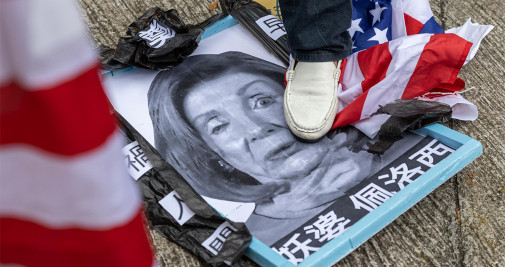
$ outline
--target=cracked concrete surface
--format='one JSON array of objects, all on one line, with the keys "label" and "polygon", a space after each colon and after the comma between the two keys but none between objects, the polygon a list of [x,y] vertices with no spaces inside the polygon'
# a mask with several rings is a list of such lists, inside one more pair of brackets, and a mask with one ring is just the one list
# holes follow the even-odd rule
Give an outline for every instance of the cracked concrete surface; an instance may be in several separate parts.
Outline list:
[{"label": "cracked concrete surface", "polygon": [[[461,25],[469,18],[478,23],[495,25],[495,28],[483,42],[477,55],[472,62],[463,68],[460,75],[467,83],[467,88],[476,88],[464,94],[466,98],[479,106],[480,118],[474,122],[453,122],[448,126],[480,141],[484,148],[484,154],[405,213],[341,261],[335,266],[505,266],[505,160],[505,146],[501,139],[505,134],[505,87],[504,83],[505,71],[505,15],[505,2],[501,0],[432,0],[431,5],[438,22],[446,29]],[[188,24],[197,23],[220,11],[218,8],[211,12],[208,7],[212,0],[169,0],[161,2],[150,0],[80,0],[84,17],[97,44],[114,47],[119,36],[123,35],[127,25],[151,6],[159,6],[165,9],[176,8]],[[157,233],[151,232],[161,266],[197,266],[202,265],[195,257],[176,245],[166,240]]]}]

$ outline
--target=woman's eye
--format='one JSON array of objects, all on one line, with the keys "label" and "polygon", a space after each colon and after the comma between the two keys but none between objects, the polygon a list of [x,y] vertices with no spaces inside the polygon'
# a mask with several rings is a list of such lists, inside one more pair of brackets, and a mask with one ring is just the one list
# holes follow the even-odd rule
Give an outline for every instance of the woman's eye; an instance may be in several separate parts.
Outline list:
[{"label": "woman's eye", "polygon": [[209,120],[207,124],[207,133],[213,135],[217,135],[224,131],[228,125],[229,123],[221,121],[220,120],[216,118],[213,118]]},{"label": "woman's eye", "polygon": [[225,126],[224,124],[220,124],[222,125],[217,126],[213,128],[212,127],[211,134],[215,135],[220,133],[224,130]]},{"label": "woman's eye", "polygon": [[267,96],[263,97],[259,97],[254,100],[253,109],[259,109],[264,108],[269,106],[276,101],[271,97]]}]

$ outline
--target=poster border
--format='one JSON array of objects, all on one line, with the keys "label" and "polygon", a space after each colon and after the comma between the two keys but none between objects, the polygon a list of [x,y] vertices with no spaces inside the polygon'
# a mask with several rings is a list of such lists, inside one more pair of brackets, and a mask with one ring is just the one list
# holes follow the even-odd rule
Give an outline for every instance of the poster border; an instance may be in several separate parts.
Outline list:
[{"label": "poster border", "polygon": [[[436,123],[415,131],[420,134],[430,136],[447,145],[456,149],[453,153],[430,169],[373,211],[358,221],[345,232],[323,246],[300,263],[297,267],[320,266],[330,266],[337,262],[369,239],[430,193],[454,175],[479,156],[483,151],[481,143],[461,133]],[[245,254],[253,260],[262,266],[296,266],[257,239],[253,237],[251,244]]]},{"label": "poster border", "polygon": [[[456,131],[439,124],[433,124],[416,131],[417,133],[433,137],[443,143],[456,149],[451,155],[444,159],[384,203],[361,219],[341,235],[326,244],[299,264],[297,266],[301,267],[318,266],[330,266],[346,256],[430,193],[444,182],[461,170],[480,155],[483,151],[482,145],[476,140]],[[252,242],[244,254],[262,266],[274,266],[285,267],[294,265],[253,236]],[[237,24],[236,20],[231,16],[227,16],[206,29],[201,39],[203,39]]]},{"label": "poster border", "polygon": [[[453,153],[430,169],[373,211],[358,221],[341,235],[324,245],[320,249],[298,264],[299,267],[320,266],[330,266],[346,256],[410,208],[451,177],[461,170],[480,155],[483,151],[482,145],[476,140],[456,131],[439,124],[432,124],[414,132],[435,138],[444,144],[456,148]],[[262,266],[277,266],[281,267],[296,266],[265,244],[253,237],[249,247],[244,254]],[[203,39],[207,38],[239,23],[232,16],[227,16],[205,29],[201,37]],[[133,69],[133,67],[121,70],[101,72],[105,76],[113,76],[125,73]]]},{"label": "poster border", "polygon": [[[346,256],[381,230],[451,177],[461,170],[480,155],[483,151],[482,145],[476,140],[440,124],[433,124],[415,131],[420,134],[430,136],[456,149],[451,155],[444,159],[377,208],[358,221],[345,232],[323,246],[317,251],[301,262],[297,267],[320,266],[330,266]],[[253,237],[250,247],[244,253],[253,260],[262,266],[296,266],[257,239]]]}]

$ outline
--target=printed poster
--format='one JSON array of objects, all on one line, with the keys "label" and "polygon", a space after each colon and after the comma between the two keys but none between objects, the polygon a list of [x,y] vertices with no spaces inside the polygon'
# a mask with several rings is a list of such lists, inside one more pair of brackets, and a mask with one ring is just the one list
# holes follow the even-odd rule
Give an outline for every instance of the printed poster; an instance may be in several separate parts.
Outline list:
[{"label": "printed poster", "polygon": [[344,128],[316,143],[304,143],[297,140],[290,132],[284,120],[283,109],[284,74],[286,67],[263,47],[257,40],[238,24],[228,29],[201,41],[198,49],[181,64],[172,69],[160,72],[140,69],[105,79],[106,91],[115,109],[138,130],[208,203],[231,220],[245,222],[252,235],[296,265],[325,244],[340,235],[360,219],[383,203],[455,150],[432,138],[409,133],[382,156],[367,153],[367,148],[373,141],[351,126]]}]

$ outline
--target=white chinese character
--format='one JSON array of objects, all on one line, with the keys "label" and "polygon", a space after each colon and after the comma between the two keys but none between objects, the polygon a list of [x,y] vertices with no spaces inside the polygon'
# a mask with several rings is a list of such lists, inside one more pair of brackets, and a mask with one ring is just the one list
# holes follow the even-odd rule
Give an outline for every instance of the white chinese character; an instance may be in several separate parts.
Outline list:
[{"label": "white chinese character", "polygon": [[347,220],[343,217],[337,218],[336,214],[332,211],[331,211],[325,215],[320,215],[317,221],[311,225],[304,227],[305,233],[309,234],[313,233],[315,238],[320,242],[329,241],[333,239],[342,233],[346,230],[345,226],[351,222],[348,218]]},{"label": "white chinese character", "polygon": [[[396,182],[401,190],[402,189],[407,185],[413,182],[411,178],[417,174],[422,175],[420,174],[424,174],[424,171],[422,171],[421,167],[417,167],[411,170],[409,170],[407,165],[405,164],[407,163],[403,163],[397,167],[392,167],[390,168],[391,174],[391,178],[389,174],[382,175],[377,178],[380,179],[390,178],[390,180],[385,181],[385,185],[391,184]],[[398,176],[401,176],[399,180],[398,181]]]},{"label": "white chinese character", "polygon": [[157,48],[163,46],[168,39],[172,38],[176,35],[175,31],[168,27],[167,27],[160,23],[155,19],[150,22],[149,29],[143,31],[139,31],[138,36],[147,41],[147,43],[150,47]]},{"label": "white chinese character", "polygon": [[[301,262],[310,255],[310,253],[318,250],[320,248],[316,247],[309,246],[307,245],[313,241],[310,239],[305,240],[303,243],[297,240],[300,234],[296,233],[281,247],[279,249],[273,248],[272,249],[282,256],[286,257],[289,261],[295,265]],[[303,258],[297,258],[294,254],[300,251],[303,253]]]},{"label": "white chinese character", "polygon": [[378,206],[382,204],[397,192],[390,192],[378,186],[373,183],[369,184],[369,185],[350,197],[356,209],[360,209],[362,208],[370,212],[377,208]]},{"label": "white chinese character", "polygon": [[418,156],[417,161],[431,168],[432,167],[434,166],[434,161],[433,154],[440,156],[442,156],[446,154],[446,153],[450,153],[454,152],[454,150],[440,143],[433,147],[438,141],[437,140],[433,140],[427,145],[422,149],[409,157],[410,161],[416,158]]}]

